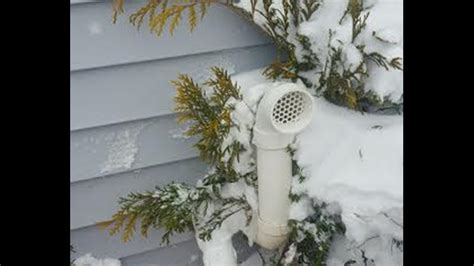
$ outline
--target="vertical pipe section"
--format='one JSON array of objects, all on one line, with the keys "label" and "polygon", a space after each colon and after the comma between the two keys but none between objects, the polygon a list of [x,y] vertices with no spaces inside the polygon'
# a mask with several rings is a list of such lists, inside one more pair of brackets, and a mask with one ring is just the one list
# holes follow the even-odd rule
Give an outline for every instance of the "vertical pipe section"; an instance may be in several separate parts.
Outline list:
[{"label": "vertical pipe section", "polygon": [[275,249],[284,244],[288,237],[289,231],[288,225],[290,201],[289,195],[292,177],[292,162],[291,157],[287,150],[288,145],[293,142],[295,135],[308,126],[311,121],[313,102],[312,96],[300,85],[293,83],[284,83],[265,92],[259,103],[256,116],[256,121],[253,131],[254,135],[253,142],[257,147],[257,164],[259,209],[256,242],[263,247],[269,249]]},{"label": "vertical pipe section", "polygon": [[258,220],[257,243],[268,249],[274,249],[279,247],[287,238],[289,231],[288,226],[289,208],[291,203],[289,198],[289,194],[291,185],[292,171],[292,167],[290,154],[284,149],[277,149],[273,150],[257,148],[258,174],[258,189],[259,215]]}]

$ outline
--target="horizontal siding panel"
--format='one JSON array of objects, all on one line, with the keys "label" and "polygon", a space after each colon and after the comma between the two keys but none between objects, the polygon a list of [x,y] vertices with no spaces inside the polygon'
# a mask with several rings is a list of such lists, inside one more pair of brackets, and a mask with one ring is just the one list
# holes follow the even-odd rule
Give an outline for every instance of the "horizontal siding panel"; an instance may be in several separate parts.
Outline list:
[{"label": "horizontal siding panel", "polygon": [[87,3],[101,2],[101,0],[70,0],[70,5],[80,4]]},{"label": "horizontal siding panel", "polygon": [[89,226],[101,221],[109,219],[117,210],[119,197],[125,196],[130,192],[135,192],[149,190],[153,190],[155,186],[162,186],[172,182],[184,182],[194,185],[198,179],[203,177],[207,171],[207,166],[199,158],[194,158],[173,163],[141,169],[80,182],[72,183],[70,189],[70,206],[71,210],[70,215],[71,220],[70,229],[76,229],[82,227]]},{"label": "horizontal siding panel", "polygon": [[145,118],[172,113],[174,106],[175,89],[171,86],[170,81],[177,78],[179,73],[186,73],[193,77],[198,83],[209,77],[209,69],[213,66],[219,66],[228,70],[230,74],[237,73],[251,69],[259,68],[269,64],[276,56],[274,45],[263,45],[244,49],[234,49],[218,52],[147,62],[75,72],[71,72],[71,94],[70,98],[71,118],[70,130],[74,130]]},{"label": "horizontal siding panel", "polygon": [[176,115],[172,114],[153,118],[76,131],[71,132],[70,137],[70,178],[71,182],[75,182],[112,174],[118,173],[171,162],[195,157],[197,154],[195,150],[192,146],[195,142],[194,138],[184,139],[173,135],[179,135],[182,130],[183,126],[178,125],[176,121]]},{"label": "horizontal siding panel", "polygon": [[203,265],[202,257],[202,253],[199,248],[194,238],[188,241],[183,242],[173,245],[146,252],[139,254],[137,254],[127,257],[121,259],[121,266],[150,266],[154,265],[169,266],[182,266],[186,265],[199,266]]},{"label": "horizontal siding panel", "polygon": [[234,13],[225,7],[213,5],[193,33],[190,33],[185,18],[172,37],[167,31],[159,38],[149,32],[146,23],[139,32],[128,22],[128,16],[142,5],[144,1],[126,1],[125,6],[126,14],[119,17],[116,24],[112,24],[112,8],[110,2],[84,4],[80,5],[71,5],[70,11],[71,17],[71,61],[70,66],[71,70],[85,69],[165,58],[243,47],[265,44],[270,42],[269,38],[265,37],[257,26]]},{"label": "horizontal siding panel", "polygon": [[[119,259],[125,257],[135,254],[141,253],[162,247],[161,243],[161,239],[164,233],[162,230],[150,230],[147,238],[142,237],[140,234],[135,234],[133,238],[128,242],[125,243],[120,240],[120,235],[109,236],[108,232],[101,229],[96,226],[91,226],[89,227],[81,228],[70,232],[70,242],[76,252],[71,254],[71,258],[76,258],[89,253],[98,258],[115,258]],[[186,233],[174,235],[170,238],[170,246],[181,242],[190,240],[194,238],[194,234],[190,232],[186,232]]]}]

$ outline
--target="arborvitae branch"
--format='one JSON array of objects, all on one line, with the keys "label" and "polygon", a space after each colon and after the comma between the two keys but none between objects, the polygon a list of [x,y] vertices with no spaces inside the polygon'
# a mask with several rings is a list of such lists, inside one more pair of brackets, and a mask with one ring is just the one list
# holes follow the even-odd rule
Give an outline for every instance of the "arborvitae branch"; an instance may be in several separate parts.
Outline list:
[{"label": "arborvitae branch", "polygon": [[[149,14],[149,24],[150,32],[154,32],[159,36],[161,35],[168,21],[169,21],[169,31],[172,36],[183,17],[183,12],[187,10],[188,11],[188,15],[187,19],[191,32],[195,29],[198,23],[197,9],[200,9],[200,18],[203,19],[210,5],[218,3],[232,5],[231,1],[222,2],[218,0],[189,0],[181,2],[177,1],[171,5],[168,5],[168,0],[148,0],[148,2],[129,17],[130,23],[139,29],[141,26],[146,15]],[[124,0],[113,0],[113,22],[115,23],[118,15],[123,14]]]},{"label": "arborvitae branch", "polygon": [[[249,219],[251,219],[251,209],[244,196],[240,198],[223,198],[220,193],[220,189],[224,184],[237,181],[242,178],[249,184],[257,178],[253,171],[242,175],[236,172],[234,168],[234,163],[239,160],[239,155],[243,150],[242,144],[236,141],[224,147],[222,145],[231,128],[235,126],[230,117],[234,107],[228,103],[232,99],[236,101],[242,99],[238,85],[232,82],[229,74],[223,69],[215,67],[211,69],[213,77],[208,79],[203,85],[208,89],[205,94],[205,89],[196,83],[188,75],[179,75],[178,79],[171,83],[177,88],[176,105],[180,122],[191,122],[191,126],[185,133],[190,136],[196,136],[200,138],[195,145],[198,149],[202,158],[215,170],[203,179],[200,186],[195,187],[182,183],[174,183],[161,187],[156,187],[156,191],[148,191],[141,193],[131,193],[119,201],[120,208],[118,212],[112,216],[111,220],[99,223],[102,228],[109,228],[111,236],[122,231],[122,241],[129,241],[135,233],[136,224],[140,223],[140,233],[147,238],[149,228],[160,228],[164,230],[162,242],[169,243],[169,239],[173,234],[193,230],[195,225],[203,240],[209,240],[212,231],[220,227],[223,221],[232,215],[243,210]],[[212,202],[216,210],[208,216],[207,223],[199,224],[199,220],[207,215],[208,207]]]},{"label": "arborvitae branch", "polygon": [[313,13],[317,11],[321,4],[321,0],[303,0],[303,7],[301,10],[304,20],[308,21],[313,14]]},{"label": "arborvitae branch", "polygon": [[351,15],[352,21],[352,42],[355,42],[354,41],[364,28],[365,28],[367,19],[370,13],[371,12],[367,12],[362,18],[361,15],[363,10],[363,0],[349,0],[348,8],[347,12]]},{"label": "arborvitae branch", "polygon": [[227,198],[222,200],[221,207],[217,210],[211,214],[210,218],[202,224],[196,224],[199,229],[199,238],[205,241],[211,240],[212,236],[212,232],[216,229],[220,228],[222,224],[226,219],[235,214],[241,211],[244,211],[247,218],[247,226],[252,219],[251,208],[246,199],[245,196],[238,198]]},{"label": "arborvitae branch", "polygon": [[339,216],[332,215],[327,213],[325,204],[321,205],[313,205],[315,213],[302,221],[290,220],[289,224],[290,230],[289,240],[279,255],[278,255],[272,259],[273,265],[282,266],[285,258],[285,254],[289,249],[291,247],[296,248],[296,255],[295,255],[291,265],[302,265],[321,266],[326,265],[326,261],[331,243],[334,235],[344,233],[345,229],[341,221]]},{"label": "arborvitae branch", "polygon": [[[176,111],[180,112],[178,122],[191,122],[191,127],[184,133],[190,136],[200,135],[200,139],[195,145],[198,149],[203,160],[211,164],[215,164],[219,163],[220,159],[225,151],[221,151],[221,143],[228,133],[233,124],[230,118],[230,114],[234,107],[226,104],[230,98],[241,99],[239,92],[239,88],[237,84],[233,84],[227,71],[215,67],[211,69],[215,77],[208,80],[204,85],[212,88],[212,94],[209,100],[203,93],[204,89],[197,85],[188,75],[180,75],[172,84],[176,87],[177,95],[175,99],[176,103]],[[240,152],[240,146],[236,145],[231,148],[236,150],[229,153],[236,155]]]},{"label": "arborvitae branch", "polygon": [[383,67],[387,70],[391,69],[390,68],[390,67],[395,69],[402,70],[401,62],[401,58],[399,57],[394,58],[390,60],[389,60],[384,56],[379,53],[375,52],[373,52],[368,54],[364,54],[365,58],[366,58],[381,67]]},{"label": "arborvitae branch", "polygon": [[[365,53],[363,45],[356,46],[363,55],[363,63],[354,71],[349,71],[345,69],[343,74],[339,71],[342,61],[331,57],[339,56],[330,47],[328,55],[321,55],[329,59],[324,62],[319,61],[320,56],[315,53],[311,46],[309,38],[297,32],[296,35],[290,34],[294,27],[298,27],[301,22],[308,21],[313,16],[317,15],[317,11],[321,6],[322,0],[282,0],[282,9],[273,8],[274,0],[250,0],[250,10],[245,12],[233,5],[232,1],[206,0],[190,0],[176,1],[171,4],[166,0],[148,0],[145,5],[130,16],[130,22],[139,29],[146,15],[149,16],[149,28],[159,36],[168,25],[169,32],[173,34],[184,16],[183,12],[187,11],[187,19],[191,32],[195,29],[198,23],[198,14],[200,10],[200,19],[204,17],[210,5],[219,3],[230,7],[239,14],[248,13],[248,18],[252,19],[256,12],[264,18],[264,22],[261,26],[264,32],[270,36],[278,50],[277,59],[266,68],[263,74],[269,79],[288,79],[294,82],[299,79],[309,88],[315,88],[316,92],[327,91],[322,95],[330,101],[357,110],[365,111],[369,105],[377,109],[387,108],[387,104],[397,109],[397,104],[391,102],[385,103],[385,99],[381,99],[377,96],[364,90],[364,78],[368,77],[366,64],[369,60],[386,69],[402,70],[402,63],[399,57],[388,59],[377,53]],[[350,17],[352,26],[351,41],[353,45],[357,38],[365,29],[371,6],[365,6],[363,0],[349,0],[343,15],[339,21],[339,25],[343,23],[345,18]],[[113,12],[114,23],[117,15],[123,13],[124,0],[113,0]],[[307,74],[313,70],[318,80],[309,80]],[[262,1],[262,9],[257,9],[257,1]],[[387,42],[373,33],[374,38]],[[300,53],[296,55],[297,45]],[[205,142],[197,145],[206,145]]]},{"label": "arborvitae branch", "polygon": [[117,16],[124,13],[123,4],[124,6],[124,0],[113,0],[112,5],[113,10],[113,14],[112,18],[114,24],[115,22],[116,24]]},{"label": "arborvitae branch", "polygon": [[146,237],[151,226],[155,228],[162,228],[166,231],[163,237],[163,242],[169,243],[169,237],[174,233],[179,233],[193,229],[191,212],[209,196],[205,191],[192,191],[195,193],[199,193],[195,201],[190,200],[189,196],[193,189],[185,184],[173,183],[163,187],[157,187],[155,191],[149,191],[142,193],[131,193],[126,197],[120,198],[119,203],[121,207],[119,211],[113,215],[111,220],[100,223],[98,225],[104,228],[111,226],[110,235],[116,234],[123,229],[122,240],[125,242],[129,241],[135,233],[135,226],[138,220],[141,219],[141,234]]}]

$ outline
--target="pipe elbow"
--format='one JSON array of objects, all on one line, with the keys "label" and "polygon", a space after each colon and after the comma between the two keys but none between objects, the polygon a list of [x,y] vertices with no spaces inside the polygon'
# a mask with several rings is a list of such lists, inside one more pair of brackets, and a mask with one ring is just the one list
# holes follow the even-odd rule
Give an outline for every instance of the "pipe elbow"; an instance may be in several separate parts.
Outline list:
[{"label": "pipe elbow", "polygon": [[257,147],[272,149],[277,149],[286,147],[292,140],[294,135],[302,130],[310,123],[312,115],[313,101],[312,95],[308,93],[306,89],[295,83],[286,83],[266,92],[262,98],[258,106],[256,116],[256,122],[254,128],[254,142]]}]

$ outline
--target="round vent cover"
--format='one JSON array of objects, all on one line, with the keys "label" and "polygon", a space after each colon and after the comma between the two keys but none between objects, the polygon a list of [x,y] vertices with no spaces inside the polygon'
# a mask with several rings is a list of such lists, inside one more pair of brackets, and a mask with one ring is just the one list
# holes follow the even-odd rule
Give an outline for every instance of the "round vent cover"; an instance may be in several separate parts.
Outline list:
[{"label": "round vent cover", "polygon": [[291,131],[302,126],[302,123],[306,123],[308,121],[302,121],[308,119],[311,115],[312,104],[311,99],[308,98],[308,94],[300,91],[293,91],[285,94],[280,98],[278,99],[273,108],[272,113],[272,121],[275,127],[283,131]]}]

